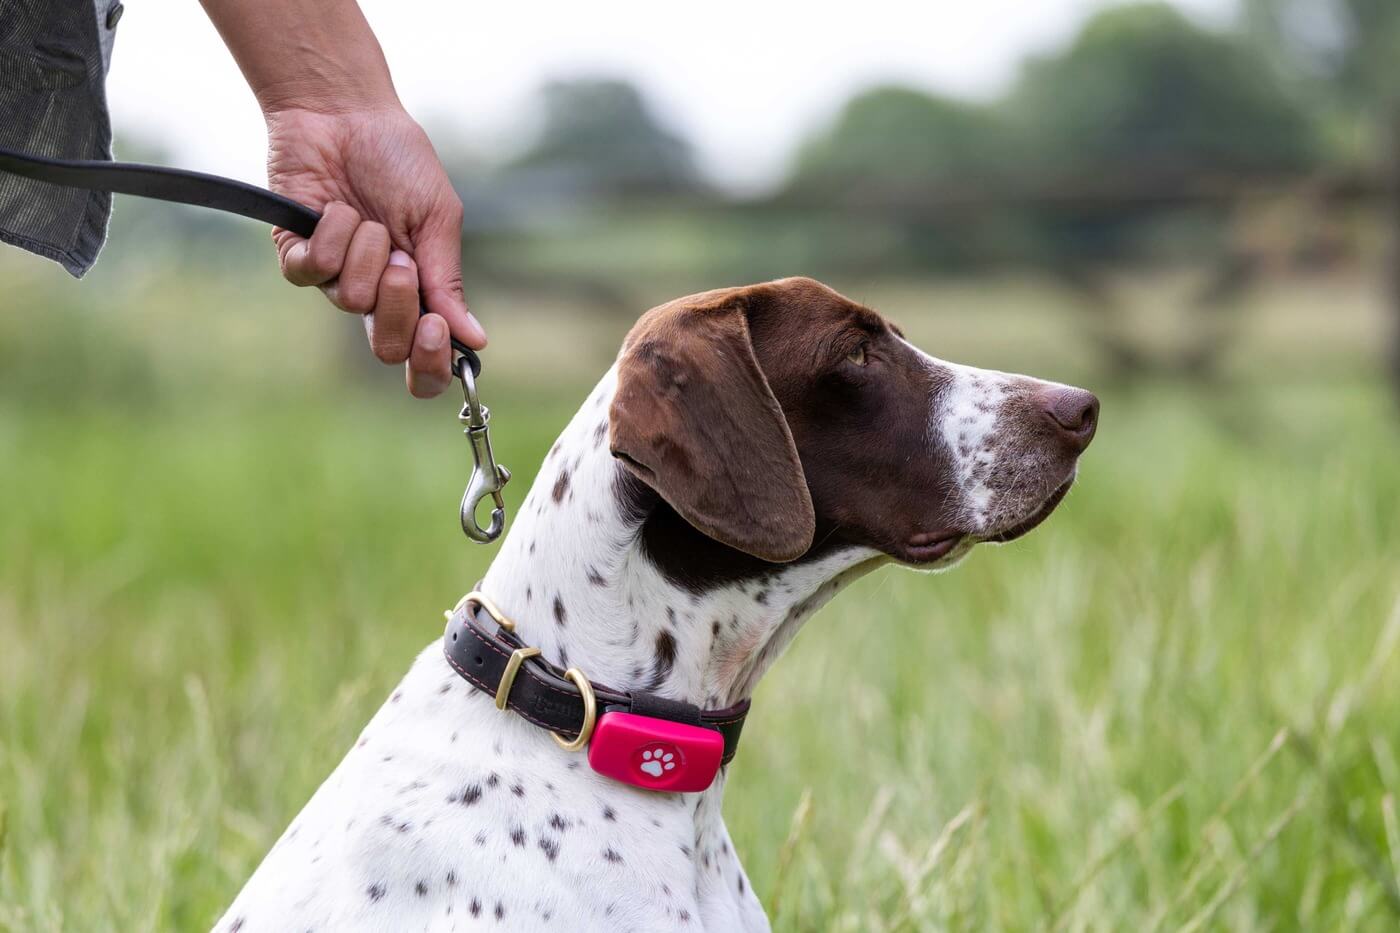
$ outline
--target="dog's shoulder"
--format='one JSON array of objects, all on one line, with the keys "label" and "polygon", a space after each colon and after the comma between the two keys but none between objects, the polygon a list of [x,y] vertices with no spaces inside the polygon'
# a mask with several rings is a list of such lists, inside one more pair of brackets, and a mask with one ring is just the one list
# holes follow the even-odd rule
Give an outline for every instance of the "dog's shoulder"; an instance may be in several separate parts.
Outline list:
[{"label": "dog's shoulder", "polygon": [[682,796],[646,793],[601,778],[576,754],[559,767],[559,752],[544,733],[515,716],[503,715],[448,667],[436,642],[425,650],[340,763],[270,851],[216,930],[452,928],[454,917],[490,919],[498,929],[547,930],[556,922],[573,930],[659,929],[687,923],[697,911],[680,879],[690,870],[691,810]]}]

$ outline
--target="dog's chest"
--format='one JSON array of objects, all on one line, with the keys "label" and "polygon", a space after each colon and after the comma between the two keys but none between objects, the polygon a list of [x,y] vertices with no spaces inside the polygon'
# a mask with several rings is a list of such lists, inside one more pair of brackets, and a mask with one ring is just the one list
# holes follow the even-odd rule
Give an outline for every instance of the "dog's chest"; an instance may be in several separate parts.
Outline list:
[{"label": "dog's chest", "polygon": [[219,929],[456,929],[573,930],[766,930],[766,922],[738,863],[718,812],[719,788],[706,795],[666,795],[637,790],[593,774],[582,755],[562,752],[540,729],[502,712],[448,668],[436,643],[424,652],[342,762],[279,840],[221,922]]}]

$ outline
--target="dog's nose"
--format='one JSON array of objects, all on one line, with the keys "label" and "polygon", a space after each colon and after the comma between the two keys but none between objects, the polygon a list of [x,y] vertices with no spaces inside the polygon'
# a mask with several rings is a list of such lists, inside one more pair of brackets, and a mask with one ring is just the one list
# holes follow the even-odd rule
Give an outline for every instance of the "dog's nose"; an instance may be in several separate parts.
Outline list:
[{"label": "dog's nose", "polygon": [[1063,438],[1078,452],[1082,452],[1094,437],[1098,418],[1100,403],[1095,395],[1083,389],[1060,386],[1052,386],[1040,391],[1039,400],[1042,410]]}]

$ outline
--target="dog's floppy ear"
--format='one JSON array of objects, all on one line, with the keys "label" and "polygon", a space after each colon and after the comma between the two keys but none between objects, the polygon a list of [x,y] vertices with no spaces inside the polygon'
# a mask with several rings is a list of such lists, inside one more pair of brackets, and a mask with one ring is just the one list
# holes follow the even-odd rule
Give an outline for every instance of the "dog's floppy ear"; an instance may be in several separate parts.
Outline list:
[{"label": "dog's floppy ear", "polygon": [[728,289],[680,299],[647,312],[630,333],[619,362],[617,390],[610,409],[610,450],[635,475],[650,486],[690,524],[715,540],[764,560],[778,562],[796,559],[811,547],[815,523],[814,509],[787,421],[756,358],[750,338],[745,306],[754,294],[753,289]]}]

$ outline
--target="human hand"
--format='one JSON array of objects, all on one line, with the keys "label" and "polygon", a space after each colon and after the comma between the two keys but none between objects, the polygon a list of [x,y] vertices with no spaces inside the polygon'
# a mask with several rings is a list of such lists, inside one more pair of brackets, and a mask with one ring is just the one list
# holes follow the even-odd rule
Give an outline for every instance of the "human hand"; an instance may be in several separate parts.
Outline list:
[{"label": "human hand", "polygon": [[[343,111],[280,109],[266,113],[269,138],[268,171],[271,190],[321,211],[323,216],[310,240],[283,229],[273,230],[283,276],[297,286],[317,285],[338,308],[363,316],[373,353],[386,364],[406,363],[408,391],[420,399],[437,395],[451,383],[449,333],[476,350],[486,345],[485,332],[465,304],[460,263],[461,204],[428,138],[416,122],[395,104]],[[420,295],[429,313],[419,318]]]}]

